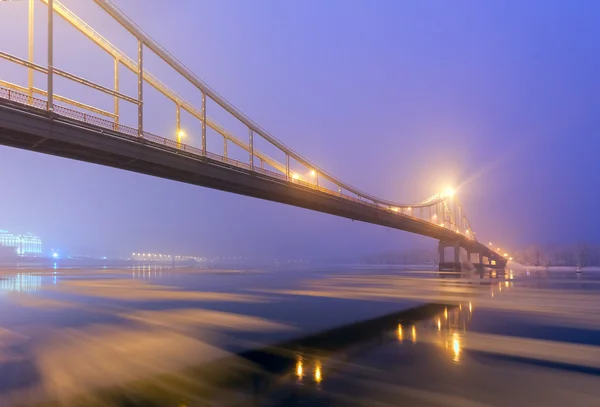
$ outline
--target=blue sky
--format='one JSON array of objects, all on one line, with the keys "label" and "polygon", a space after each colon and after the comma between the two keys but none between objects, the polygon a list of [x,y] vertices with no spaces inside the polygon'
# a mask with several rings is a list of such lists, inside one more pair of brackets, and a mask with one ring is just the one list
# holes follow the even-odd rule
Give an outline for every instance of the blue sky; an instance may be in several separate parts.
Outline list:
[{"label": "blue sky", "polygon": [[[115,1],[134,21],[218,92],[279,139],[336,176],[372,194],[404,202],[421,200],[447,185],[458,185],[461,200],[480,239],[513,249],[528,243],[600,242],[598,199],[600,104],[600,48],[600,11],[595,1],[351,1],[199,0],[161,1],[121,0]],[[144,250],[179,251],[183,253],[313,257],[328,254],[343,255],[412,246],[433,245],[433,241],[396,231],[299,209],[126,172],[1,147],[0,156],[3,198],[0,227],[20,232],[35,231],[53,245],[96,249],[110,253]],[[112,60],[62,21],[57,23],[56,66],[111,86]],[[26,2],[0,3],[0,49],[26,57]],[[89,0],[65,3],[118,46],[134,55],[135,42],[115,25]],[[173,133],[175,109],[157,98],[146,105],[147,129],[157,134]],[[146,67],[193,101],[200,96],[157,59],[149,56]],[[44,64],[44,7],[37,3],[36,62]],[[90,102],[109,103],[93,94],[58,83],[61,92]],[[24,73],[0,60],[0,72],[25,85]],[[134,76],[123,74],[123,92],[135,94]],[[212,113],[229,126],[230,120],[220,113]],[[190,143],[198,140],[190,122]],[[208,143],[219,149],[220,139]],[[44,78],[36,78],[36,85],[42,86]]]}]

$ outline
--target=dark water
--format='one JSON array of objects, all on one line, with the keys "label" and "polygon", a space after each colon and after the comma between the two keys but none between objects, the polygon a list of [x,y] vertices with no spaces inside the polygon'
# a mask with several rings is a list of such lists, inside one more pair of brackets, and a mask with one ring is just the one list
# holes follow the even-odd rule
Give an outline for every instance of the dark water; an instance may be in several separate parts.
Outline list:
[{"label": "dark water", "polygon": [[600,406],[600,312],[600,271],[586,269],[581,275],[572,270],[516,269],[485,275],[441,275],[435,271],[391,267],[313,266],[293,269],[213,270],[154,268],[133,269],[3,270],[0,279],[0,405],[7,405],[116,405],[197,406],[212,405],[415,405],[422,406],[553,405]]}]

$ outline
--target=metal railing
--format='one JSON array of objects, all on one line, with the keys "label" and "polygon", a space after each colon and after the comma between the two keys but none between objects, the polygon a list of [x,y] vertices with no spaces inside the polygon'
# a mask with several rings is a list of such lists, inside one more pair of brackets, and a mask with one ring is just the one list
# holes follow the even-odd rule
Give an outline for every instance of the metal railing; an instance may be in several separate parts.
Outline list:
[{"label": "metal railing", "polygon": [[[229,165],[246,170],[251,170],[250,165],[246,163],[207,151],[204,155],[201,149],[144,131],[142,137],[138,137],[138,130],[132,127],[118,124],[110,120],[72,109],[54,103],[54,113],[66,118],[82,122],[98,127],[110,130],[130,136],[134,140],[142,139],[158,145],[162,145],[172,150],[180,150],[200,158]],[[283,181],[316,191],[337,197],[402,217],[441,227],[435,223],[404,213],[393,208],[348,195],[313,183],[291,177],[289,179],[284,175],[264,168],[254,167],[253,172],[279,181]],[[47,101],[39,99],[17,91],[0,87],[0,98],[35,108],[40,110],[47,111],[48,107]]]}]

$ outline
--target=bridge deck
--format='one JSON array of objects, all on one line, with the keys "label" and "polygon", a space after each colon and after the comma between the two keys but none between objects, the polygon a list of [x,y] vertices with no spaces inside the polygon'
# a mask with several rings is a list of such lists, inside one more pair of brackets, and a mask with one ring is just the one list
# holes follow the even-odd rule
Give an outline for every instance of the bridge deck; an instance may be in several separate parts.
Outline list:
[{"label": "bridge deck", "polygon": [[202,155],[201,150],[188,146],[184,150],[174,141],[148,134],[143,137],[109,129],[103,123],[93,124],[47,111],[40,107],[34,107],[19,101],[9,100],[0,97],[0,144],[8,146],[108,166],[201,186],[300,207],[347,218],[402,230],[446,241],[459,241],[461,246],[475,251],[489,252],[486,246],[444,227],[368,202],[299,180],[287,180],[285,175],[258,168],[251,170],[247,164],[209,153]]}]

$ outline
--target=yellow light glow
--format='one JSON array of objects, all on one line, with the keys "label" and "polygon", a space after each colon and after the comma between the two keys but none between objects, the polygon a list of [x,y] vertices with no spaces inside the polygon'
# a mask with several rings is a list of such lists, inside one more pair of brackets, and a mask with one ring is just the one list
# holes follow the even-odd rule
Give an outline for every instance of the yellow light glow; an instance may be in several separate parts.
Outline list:
[{"label": "yellow light glow", "polygon": [[398,212],[400,210],[398,208],[394,207],[392,207],[391,210],[395,212]]},{"label": "yellow light glow", "polygon": [[442,193],[442,197],[453,197],[455,193],[455,190],[452,188],[448,188]]},{"label": "yellow light glow", "polygon": [[296,370],[296,374],[298,377],[302,377],[303,373],[303,368],[302,361],[300,360],[297,361]]},{"label": "yellow light glow", "polygon": [[179,130],[177,133],[177,138],[179,143],[181,140],[181,139],[185,137],[185,132],[183,130]]},{"label": "yellow light glow", "polygon": [[321,364],[320,366],[319,362],[315,368],[315,381],[318,383],[320,383],[322,379],[322,377]]},{"label": "yellow light glow", "polygon": [[445,319],[448,319],[448,312],[446,307],[444,310],[444,315]]},{"label": "yellow light glow", "polygon": [[292,176],[293,179],[295,180],[299,179],[299,175],[295,173],[293,173]]},{"label": "yellow light glow", "polygon": [[492,246],[492,242],[489,242],[489,246]]},{"label": "yellow light glow", "polygon": [[403,339],[403,329],[401,324],[399,324],[398,327],[398,338],[401,342]]},{"label": "yellow light glow", "polygon": [[504,253],[504,257],[508,257],[508,254],[506,253]]},{"label": "yellow light glow", "polygon": [[413,209],[410,207],[408,207],[407,210],[410,211]]},{"label": "yellow light glow", "polygon": [[311,170],[310,173],[310,174],[312,177],[316,176],[316,172],[315,170]]},{"label": "yellow light glow", "polygon": [[453,343],[454,359],[452,359],[456,362],[460,362],[460,350],[461,352],[460,345],[460,339],[457,333],[453,333]]},{"label": "yellow light glow", "polygon": [[509,261],[512,261],[514,259],[511,257],[509,257]]},{"label": "yellow light glow", "polygon": [[473,303],[469,302],[469,311],[472,312],[472,304]]},{"label": "yellow light glow", "polygon": [[416,327],[413,324],[412,329],[412,342],[415,343],[416,343],[417,339]]},{"label": "yellow light glow", "polygon": [[442,319],[438,318],[437,323],[438,331],[442,330],[441,329],[441,320]]}]

